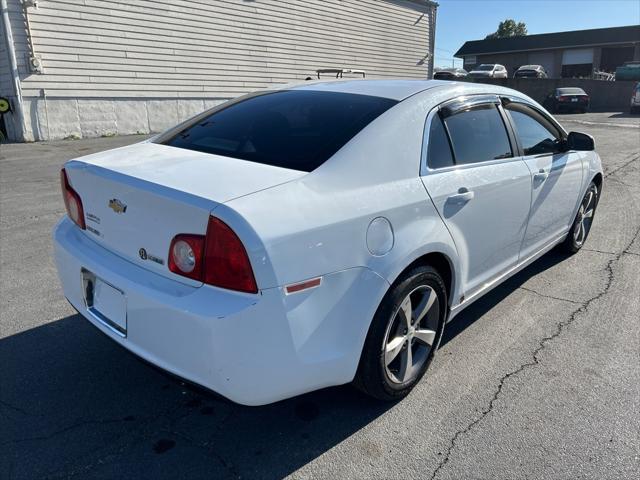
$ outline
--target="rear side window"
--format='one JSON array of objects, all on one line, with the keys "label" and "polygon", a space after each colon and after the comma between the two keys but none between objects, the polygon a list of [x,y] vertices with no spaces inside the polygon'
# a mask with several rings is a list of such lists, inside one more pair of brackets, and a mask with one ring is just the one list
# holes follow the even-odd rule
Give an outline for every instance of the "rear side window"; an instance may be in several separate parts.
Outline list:
[{"label": "rear side window", "polygon": [[428,150],[427,154],[428,166],[433,169],[448,167],[454,165],[453,157],[445,129],[441,119],[439,115],[435,115],[432,120],[429,131],[428,142]]},{"label": "rear side window", "polygon": [[527,106],[512,103],[506,106],[506,108],[512,118],[525,155],[537,155],[558,153],[563,149],[560,141],[561,137],[557,129],[541,115]]},{"label": "rear side window", "polygon": [[445,123],[451,139],[456,164],[469,164],[512,157],[512,151],[506,129],[500,113],[494,104],[484,104],[469,110],[463,111],[446,118]]},{"label": "rear side window", "polygon": [[310,172],[320,166],[374,119],[393,106],[397,101],[379,97],[333,92],[297,90],[271,92],[248,98],[221,109],[185,128],[175,135],[162,143],[166,145],[236,158],[279,167]]}]

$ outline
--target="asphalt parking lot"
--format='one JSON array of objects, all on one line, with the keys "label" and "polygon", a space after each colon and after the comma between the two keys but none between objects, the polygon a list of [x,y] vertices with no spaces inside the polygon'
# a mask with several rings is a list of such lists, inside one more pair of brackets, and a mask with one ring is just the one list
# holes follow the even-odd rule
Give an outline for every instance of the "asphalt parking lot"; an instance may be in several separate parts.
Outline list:
[{"label": "asphalt parking lot", "polygon": [[52,259],[51,229],[63,212],[58,176],[61,164],[70,158],[134,142],[142,137],[123,137],[0,146],[0,265],[1,269],[0,382],[0,479],[60,478],[320,478],[612,478],[639,478],[640,454],[640,117],[611,113],[557,116],[567,129],[593,134],[607,175],[591,235],[581,253],[568,258],[553,251],[473,305],[448,326],[442,345],[429,373],[408,398],[397,404],[378,404],[346,386],[328,389],[264,407],[241,407],[183,385],[126,353],[76,314],[62,296]]}]

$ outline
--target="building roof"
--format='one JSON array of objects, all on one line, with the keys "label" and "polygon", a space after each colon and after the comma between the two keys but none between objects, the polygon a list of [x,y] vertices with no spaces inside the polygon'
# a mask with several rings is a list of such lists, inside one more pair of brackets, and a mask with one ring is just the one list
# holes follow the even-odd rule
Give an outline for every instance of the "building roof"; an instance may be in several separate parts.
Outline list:
[{"label": "building roof", "polygon": [[572,31],[504,38],[467,41],[454,55],[460,58],[469,55],[478,55],[485,54],[550,49],[596,45],[631,43],[640,43],[640,25]]}]

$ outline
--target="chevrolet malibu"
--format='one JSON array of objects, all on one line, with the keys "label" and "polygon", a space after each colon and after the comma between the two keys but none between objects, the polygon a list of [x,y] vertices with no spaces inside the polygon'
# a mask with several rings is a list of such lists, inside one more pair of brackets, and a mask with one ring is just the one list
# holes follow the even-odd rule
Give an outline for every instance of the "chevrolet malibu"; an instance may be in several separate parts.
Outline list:
[{"label": "chevrolet malibu", "polygon": [[391,400],[406,396],[430,366],[447,322],[474,301],[557,245],[573,254],[585,244],[603,185],[602,167],[591,136],[566,131],[539,104],[518,92],[496,86],[436,81],[349,80],[289,86],[248,95],[209,110],[152,139],[137,144],[68,161],[60,173],[67,214],[54,229],[55,257],[65,297],[87,320],[120,345],[161,368],[242,404],[261,405],[331,385],[351,383],[378,399]]}]

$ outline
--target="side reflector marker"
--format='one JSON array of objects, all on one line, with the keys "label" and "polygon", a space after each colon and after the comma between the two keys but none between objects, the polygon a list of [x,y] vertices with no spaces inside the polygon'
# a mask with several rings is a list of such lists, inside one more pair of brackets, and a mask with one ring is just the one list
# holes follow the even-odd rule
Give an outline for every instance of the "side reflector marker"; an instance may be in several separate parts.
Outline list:
[{"label": "side reflector marker", "polygon": [[317,277],[312,279],[297,283],[292,284],[285,286],[285,291],[286,295],[296,293],[313,288],[320,286],[322,282],[322,277]]}]

